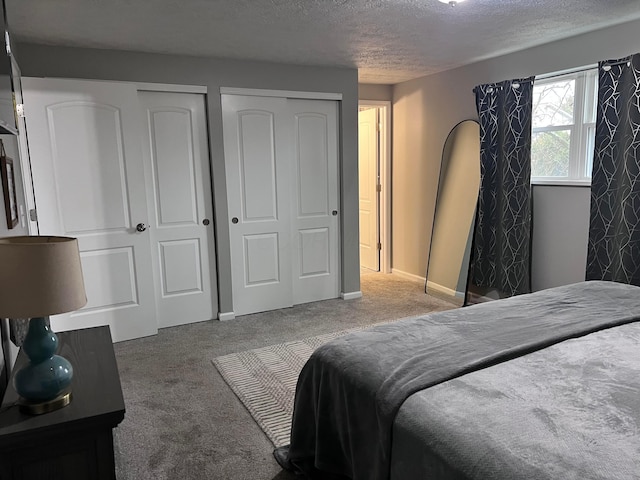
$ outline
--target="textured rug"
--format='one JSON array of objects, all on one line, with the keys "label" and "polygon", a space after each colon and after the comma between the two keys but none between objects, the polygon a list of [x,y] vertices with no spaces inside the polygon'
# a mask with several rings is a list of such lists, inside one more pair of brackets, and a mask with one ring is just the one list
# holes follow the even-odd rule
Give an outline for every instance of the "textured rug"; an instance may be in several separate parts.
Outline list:
[{"label": "textured rug", "polygon": [[275,447],[289,444],[294,395],[298,376],[303,366],[314,350],[331,340],[351,332],[362,330],[371,326],[363,326],[280,344],[217,357],[212,361],[231,389],[245,406]]}]

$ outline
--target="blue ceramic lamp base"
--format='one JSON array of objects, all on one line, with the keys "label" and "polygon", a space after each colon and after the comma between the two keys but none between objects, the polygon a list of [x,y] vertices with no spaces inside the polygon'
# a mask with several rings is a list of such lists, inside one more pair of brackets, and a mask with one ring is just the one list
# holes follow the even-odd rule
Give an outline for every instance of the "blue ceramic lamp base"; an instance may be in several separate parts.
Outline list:
[{"label": "blue ceramic lamp base", "polygon": [[58,347],[58,341],[57,337],[47,324],[45,318],[39,317],[30,319],[28,332],[22,347],[30,362],[19,370],[14,377],[14,386],[20,397],[19,404],[22,411],[31,414],[37,414],[46,413],[68,405],[71,399],[71,393],[70,389],[73,372],[72,366],[65,358],[55,354]]}]

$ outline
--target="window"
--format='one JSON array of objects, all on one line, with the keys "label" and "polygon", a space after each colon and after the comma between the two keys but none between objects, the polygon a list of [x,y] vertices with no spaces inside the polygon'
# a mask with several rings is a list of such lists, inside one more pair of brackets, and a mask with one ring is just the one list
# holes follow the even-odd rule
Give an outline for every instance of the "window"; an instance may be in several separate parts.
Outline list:
[{"label": "window", "polygon": [[532,146],[532,183],[543,184],[573,184],[590,183],[594,149],[597,93],[597,69],[593,68],[579,72],[553,76],[549,78],[536,79],[533,90]]}]

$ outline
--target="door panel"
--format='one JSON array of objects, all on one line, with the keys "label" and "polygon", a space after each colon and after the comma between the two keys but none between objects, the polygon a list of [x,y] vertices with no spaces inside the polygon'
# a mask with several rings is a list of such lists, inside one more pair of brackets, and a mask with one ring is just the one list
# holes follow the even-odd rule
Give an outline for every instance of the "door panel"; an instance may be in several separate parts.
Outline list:
[{"label": "door panel", "polygon": [[244,281],[247,286],[263,285],[273,283],[278,283],[280,280],[279,267],[280,261],[278,243],[278,235],[274,233],[272,234],[248,235],[244,236],[244,263],[246,268]]},{"label": "door panel", "polygon": [[165,297],[187,293],[203,293],[200,246],[198,238],[185,240],[169,241],[159,242],[160,254],[160,270],[162,289],[162,295]]},{"label": "door panel", "polygon": [[143,157],[148,179],[146,191],[150,208],[150,235],[158,325],[164,327],[214,319],[217,311],[217,291],[215,287],[213,213],[210,170],[207,140],[204,96],[196,94],[157,92],[139,92],[139,98],[144,132]]},{"label": "door panel", "polygon": [[359,112],[359,213],[360,235],[360,260],[361,266],[379,272],[379,252],[377,245],[379,241],[378,198],[377,186],[378,182],[378,158],[377,109],[372,108]]},{"label": "door panel", "polygon": [[278,216],[276,177],[276,161],[274,116],[273,112],[253,111],[238,112],[240,144],[239,149],[240,184],[243,218],[243,222],[270,220],[277,220]]},{"label": "door panel", "polygon": [[[147,125],[149,132],[149,144],[152,149],[151,156],[153,163],[152,167],[155,193],[154,202],[157,212],[157,223],[159,227],[166,227],[178,224],[187,224],[194,225],[198,223],[196,203],[195,168],[192,141],[191,111],[187,109],[160,109],[155,105],[147,108]],[[142,92],[140,96],[144,106],[157,95],[164,96],[164,93],[152,93]]]},{"label": "door panel", "polygon": [[114,248],[80,252],[84,276],[92,280],[86,283],[88,301],[81,314],[85,314],[111,308],[118,308],[137,305],[139,301],[139,295],[137,289],[138,282],[135,273],[133,249],[129,247]]},{"label": "door panel", "polygon": [[23,94],[28,114],[26,119],[28,131],[32,171],[40,233],[44,235],[65,235],[77,237],[81,253],[88,304],[77,312],[52,317],[54,330],[67,330],[109,324],[114,342],[153,334],[157,332],[152,286],[151,263],[148,234],[135,231],[136,223],[147,223],[147,208],[144,190],[144,176],[140,152],[137,95],[134,85],[114,83],[40,78],[22,78]]},{"label": "door panel", "polygon": [[227,191],[230,226],[230,236],[234,314],[241,315],[292,306],[291,245],[290,169],[286,167],[288,163],[287,139],[277,134],[277,127],[285,123],[286,99],[222,95],[223,129]]},{"label": "door panel", "polygon": [[304,100],[294,100],[288,99],[287,104],[289,113],[293,123],[293,137],[291,146],[292,164],[297,194],[293,200],[294,205],[292,223],[293,235],[299,239],[292,244],[293,278],[293,303],[298,304],[338,297],[339,293],[338,216],[339,207],[338,182],[337,103],[332,101]]},{"label": "door panel", "polygon": [[300,271],[300,278],[321,275],[326,275],[331,273],[330,242],[329,228],[319,228],[299,231]]},{"label": "door panel", "polygon": [[329,182],[328,147],[327,116],[311,113],[295,114],[295,157],[297,169],[298,217],[304,217],[320,215],[325,216],[329,214],[328,186]]},{"label": "door panel", "polygon": [[[126,187],[126,179],[120,110],[109,105],[92,102],[65,103],[47,106],[48,125],[51,130],[52,142],[53,171],[58,187],[59,202],[58,206],[64,229],[67,234],[105,232],[113,229],[124,231],[130,224],[128,208],[129,202]],[[78,182],[77,178],[82,178],[84,182]],[[93,153],[100,152],[100,156]],[[103,207],[109,205],[108,210]]]}]

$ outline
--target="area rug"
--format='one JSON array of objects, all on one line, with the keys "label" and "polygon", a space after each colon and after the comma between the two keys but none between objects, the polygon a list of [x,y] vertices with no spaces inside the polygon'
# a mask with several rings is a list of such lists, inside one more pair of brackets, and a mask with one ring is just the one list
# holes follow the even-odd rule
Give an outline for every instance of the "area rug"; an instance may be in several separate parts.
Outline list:
[{"label": "area rug", "polygon": [[241,401],[270,440],[277,447],[289,444],[291,421],[295,391],[298,376],[303,366],[314,350],[331,340],[351,332],[365,329],[373,325],[369,325],[280,344],[231,354],[215,358],[213,362],[226,382]]}]

